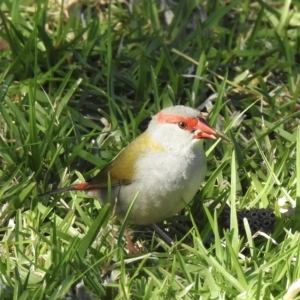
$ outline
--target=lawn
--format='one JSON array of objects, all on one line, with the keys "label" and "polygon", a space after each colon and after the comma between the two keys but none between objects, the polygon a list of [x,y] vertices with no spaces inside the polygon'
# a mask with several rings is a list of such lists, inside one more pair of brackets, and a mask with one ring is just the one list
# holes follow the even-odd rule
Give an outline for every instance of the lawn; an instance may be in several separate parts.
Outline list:
[{"label": "lawn", "polygon": [[[0,9],[0,299],[123,299],[300,299],[299,234],[300,221],[297,217],[300,205],[300,131],[299,123],[300,98],[300,4],[297,0],[159,1],[150,0],[128,1],[91,1],[1,0]],[[39,197],[41,193],[91,178],[146,128],[151,116],[163,108],[176,103],[201,109],[211,125],[226,133],[232,142],[209,141],[204,144],[209,163],[206,180],[190,206],[179,214],[160,224],[176,242],[171,247],[148,227],[130,226],[136,242],[142,251],[134,255],[127,252],[123,233],[125,227],[113,219],[108,205],[102,206],[82,192]],[[258,225],[274,218],[275,213],[276,225],[264,233]]]}]

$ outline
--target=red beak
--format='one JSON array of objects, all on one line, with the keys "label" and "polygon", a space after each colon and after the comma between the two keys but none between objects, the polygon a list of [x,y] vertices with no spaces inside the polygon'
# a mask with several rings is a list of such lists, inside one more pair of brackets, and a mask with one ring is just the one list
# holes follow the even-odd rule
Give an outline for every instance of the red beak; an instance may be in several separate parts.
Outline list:
[{"label": "red beak", "polygon": [[198,117],[198,122],[194,129],[195,129],[194,138],[199,139],[216,139],[217,131],[208,124],[205,119],[200,117],[199,119]]}]

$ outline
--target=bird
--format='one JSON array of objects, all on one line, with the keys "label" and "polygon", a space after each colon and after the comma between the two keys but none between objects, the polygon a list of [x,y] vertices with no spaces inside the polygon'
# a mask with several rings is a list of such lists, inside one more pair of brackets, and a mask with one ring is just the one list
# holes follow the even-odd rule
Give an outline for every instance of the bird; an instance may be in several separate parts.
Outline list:
[{"label": "bird", "polygon": [[103,204],[110,202],[114,212],[118,219],[123,222],[130,205],[131,209],[128,219],[128,223],[139,225],[148,225],[160,222],[178,213],[191,201],[199,189],[205,178],[207,167],[206,158],[203,146],[204,140],[221,138],[228,142],[228,138],[222,133],[210,126],[203,115],[199,110],[184,105],[177,105],[163,109],[153,116],[146,130],[129,144],[105,167],[94,177],[84,182],[50,191],[41,195],[50,195],[72,191],[83,191],[93,198],[98,199]]}]

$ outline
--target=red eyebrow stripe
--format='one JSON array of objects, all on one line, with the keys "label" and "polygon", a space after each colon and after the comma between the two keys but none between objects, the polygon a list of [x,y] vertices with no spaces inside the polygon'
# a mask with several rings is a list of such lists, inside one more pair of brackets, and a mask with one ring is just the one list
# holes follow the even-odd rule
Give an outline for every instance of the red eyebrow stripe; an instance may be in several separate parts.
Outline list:
[{"label": "red eyebrow stripe", "polygon": [[160,123],[164,123],[175,124],[179,122],[185,122],[187,125],[187,130],[192,130],[196,127],[198,123],[198,119],[196,117],[194,118],[186,118],[179,115],[160,113],[157,116],[157,121]]}]

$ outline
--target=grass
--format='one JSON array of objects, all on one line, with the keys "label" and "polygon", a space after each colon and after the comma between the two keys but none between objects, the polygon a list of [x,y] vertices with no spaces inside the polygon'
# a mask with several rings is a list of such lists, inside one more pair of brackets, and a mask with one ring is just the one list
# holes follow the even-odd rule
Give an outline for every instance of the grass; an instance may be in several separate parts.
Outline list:
[{"label": "grass", "polygon": [[[288,218],[281,214],[284,208],[294,208],[297,216],[300,205],[299,55],[299,5],[297,1],[226,1],[175,1],[169,3],[169,10],[165,11],[158,1],[137,1],[131,8],[123,3],[101,5],[96,2],[68,9],[49,1],[3,0],[0,5],[0,206],[0,299],[286,299],[299,299],[297,285],[300,276],[299,257],[299,221],[296,216]],[[146,128],[150,116],[164,107],[179,103],[199,108],[208,113],[210,124],[226,132],[232,141],[232,146],[222,142],[206,143],[208,169],[206,182],[187,211],[170,219],[164,225],[177,240],[176,246],[170,247],[147,228],[136,228],[139,241],[146,250],[139,255],[128,255],[124,249],[125,242],[119,237],[120,225],[112,223],[108,206],[100,207],[99,203],[82,193],[73,193],[49,197],[37,197],[39,193],[91,177],[142,131]],[[256,238],[245,219],[245,235],[240,235],[237,214],[243,208],[270,208],[275,210],[277,222],[271,236],[261,234]],[[231,209],[230,230],[220,228],[220,214],[227,202]],[[211,200],[222,207],[216,210],[204,205]],[[166,15],[174,17],[167,22]]]}]

